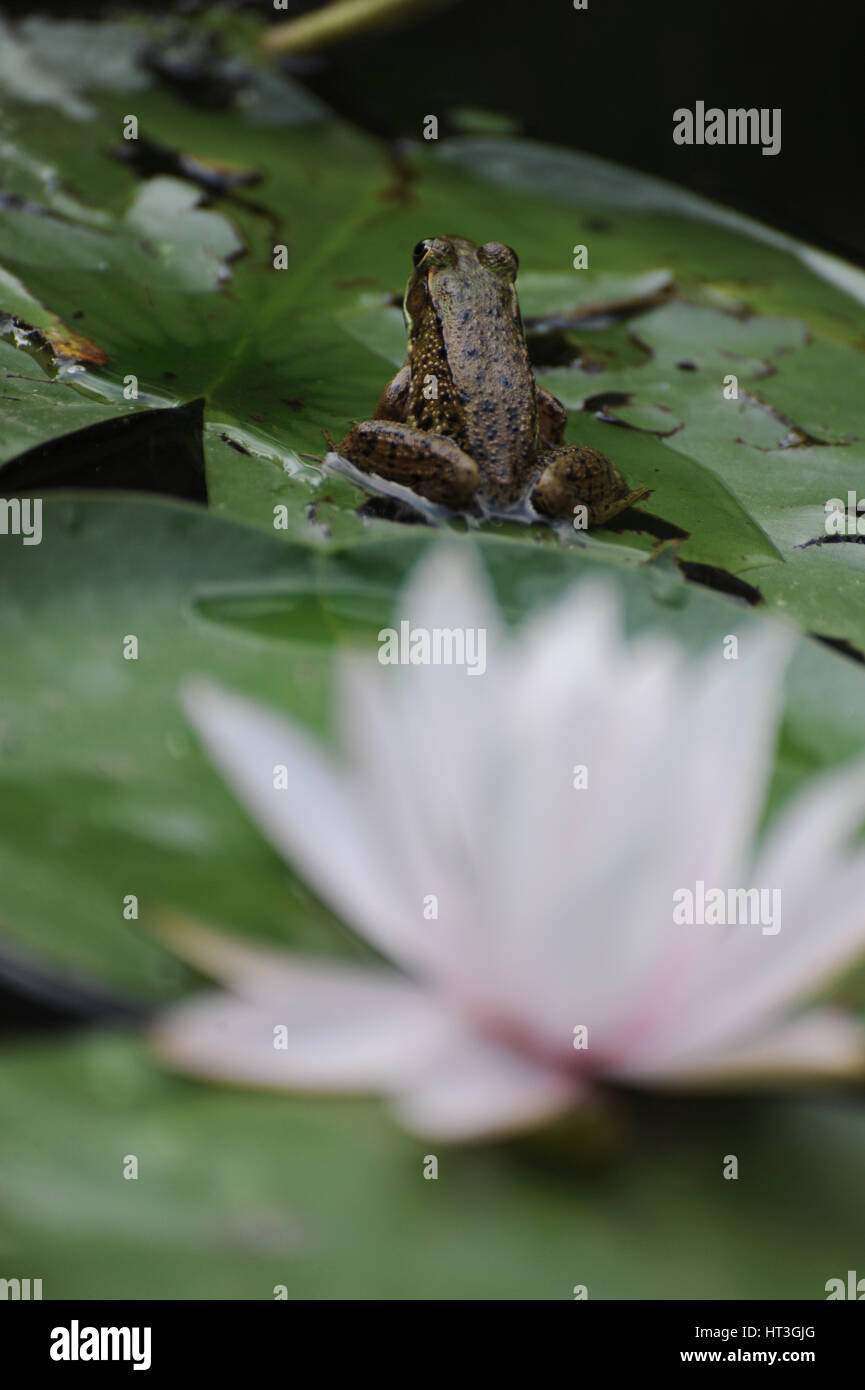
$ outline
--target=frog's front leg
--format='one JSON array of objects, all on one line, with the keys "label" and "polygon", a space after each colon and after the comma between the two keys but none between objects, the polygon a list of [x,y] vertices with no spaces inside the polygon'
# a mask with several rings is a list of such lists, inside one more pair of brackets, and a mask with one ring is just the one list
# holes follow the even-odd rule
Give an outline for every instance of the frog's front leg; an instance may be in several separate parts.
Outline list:
[{"label": "frog's front leg", "polygon": [[553,444],[558,444],[563,438],[568,421],[568,411],[561,401],[539,385],[536,390],[539,427],[542,438]]},{"label": "frog's front leg", "polygon": [[404,365],[394,376],[383,390],[374,411],[374,420],[385,420],[404,421],[406,417],[411,379],[411,373],[408,365]]},{"label": "frog's front leg", "polygon": [[599,525],[609,520],[649,492],[646,488],[632,491],[619,471],[606,456],[588,446],[564,445],[554,447],[542,454],[539,460],[543,470],[531,493],[531,502],[538,512],[550,518],[573,518],[576,507],[580,505],[587,507],[587,525]]},{"label": "frog's front leg", "polygon": [[353,425],[338,447],[338,451],[364,471],[403,485],[429,500],[454,507],[464,506],[478,489],[479,475],[476,463],[450,437],[423,431],[393,420],[377,419]]}]

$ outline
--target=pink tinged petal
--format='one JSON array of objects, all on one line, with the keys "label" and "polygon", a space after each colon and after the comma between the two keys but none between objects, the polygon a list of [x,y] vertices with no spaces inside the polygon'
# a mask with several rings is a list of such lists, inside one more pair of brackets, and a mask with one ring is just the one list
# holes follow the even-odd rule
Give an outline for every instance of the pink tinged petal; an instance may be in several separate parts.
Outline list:
[{"label": "pink tinged petal", "polygon": [[760,859],[759,872],[792,888],[811,882],[830,858],[846,852],[851,838],[865,817],[865,763],[859,761],[853,766],[831,771],[816,779],[781,812],[770,829]]},{"label": "pink tinged petal", "polygon": [[[485,915],[491,944],[503,943],[488,972],[511,980],[511,1005],[525,1023],[534,1019],[550,1046],[565,1046],[575,1021],[606,1028],[623,1012],[631,1017],[643,987],[655,991],[660,967],[672,964],[665,1006],[688,990],[693,967],[711,943],[711,934],[684,940],[672,923],[673,891],[700,876],[737,870],[748,834],[761,806],[788,642],[784,634],[755,635],[738,663],[725,662],[719,650],[688,671],[676,646],[654,635],[626,646],[622,638],[618,605],[608,589],[585,583],[536,623],[512,708],[513,726],[505,731],[511,785],[488,819],[489,857],[495,866]],[[590,771],[587,790],[571,786],[572,765],[583,761]],[[721,754],[706,750],[708,718],[720,730]],[[638,1008],[641,1029],[652,1025],[651,1009]],[[746,752],[744,767],[737,762],[740,745]]]},{"label": "pink tinged petal", "polygon": [[[429,958],[429,945],[417,901],[401,899],[392,878],[390,849],[368,816],[365,793],[348,776],[335,767],[321,748],[295,724],[244,698],[235,696],[204,683],[196,683],[185,690],[185,703],[189,716],[208,746],[211,757],[262,830],[316,892],[379,949],[410,968],[422,968]],[[274,768],[287,768],[287,788],[274,787]]]},{"label": "pink tinged petal", "polygon": [[693,1047],[718,1045],[754,1029],[762,1018],[775,1015],[821,988],[865,952],[865,851],[847,849],[847,842],[865,814],[865,769],[860,766],[827,775],[811,786],[776,820],[759,861],[747,874],[747,884],[780,890],[780,931],[765,935],[758,924],[715,929],[720,935],[713,954],[713,964],[678,1015],[679,1036]]},{"label": "pink tinged petal", "polygon": [[530,1128],[561,1115],[580,1101],[585,1092],[579,1081],[516,1053],[468,1034],[437,1057],[391,1105],[402,1125],[423,1137],[451,1141],[482,1139]]},{"label": "pink tinged petal", "polygon": [[439,1052],[451,1045],[459,1026],[416,987],[383,970],[342,966],[324,961],[285,957],[269,985],[248,976],[240,982],[258,1001],[211,994],[171,1008],[162,1015],[151,1036],[156,1050],[176,1068],[213,1079],[285,1089],[305,1089],[344,1092],[389,1092],[409,1084]]},{"label": "pink tinged petal", "polygon": [[779,1014],[786,1008],[815,993],[865,952],[865,856],[859,856],[858,862],[834,870],[825,882],[816,881],[785,916],[782,906],[781,929],[777,935],[763,935],[759,926],[744,925],[726,929],[737,936],[719,950],[720,967],[714,994],[708,986],[695,996],[695,1007],[680,1019],[682,1037],[698,1048],[710,1041],[718,1045],[737,1034],[751,1030],[760,1019]]},{"label": "pink tinged petal", "polygon": [[[693,668],[681,673],[676,693],[667,695],[667,737],[658,740],[665,761],[656,767],[642,833],[636,823],[630,836],[635,850],[616,900],[621,929],[618,950],[645,965],[644,984],[659,1003],[653,1017],[622,992],[625,1013],[637,1008],[649,1036],[673,1036],[703,980],[707,982],[708,1008],[715,1004],[711,986],[724,929],[680,926],[673,921],[674,892],[683,888],[693,891],[698,879],[709,887],[748,884],[747,855],[762,806],[774,748],[774,733],[780,708],[783,671],[791,648],[787,633],[769,628],[744,635],[739,661],[724,661],[719,645]],[[654,957],[638,947],[641,934],[654,943]]]},{"label": "pink tinged petal", "polygon": [[849,1079],[865,1075],[865,1029],[856,1021],[832,1009],[813,1009],[794,1019],[780,1023],[754,1040],[741,1042],[703,1055],[686,1051],[663,1062],[641,1063],[638,1058],[607,1073],[615,1079],[648,1083],[654,1086],[695,1084],[728,1086],[802,1082],[808,1079]]},{"label": "pink tinged petal", "polygon": [[782,696],[782,679],[790,648],[789,634],[767,626],[766,630],[746,632],[738,661],[725,661],[719,644],[696,665],[682,673],[676,694],[668,699],[668,728],[673,740],[664,744],[666,767],[658,767],[654,785],[654,804],[619,901],[625,924],[620,948],[626,957],[640,958],[637,942],[641,932],[655,943],[654,961],[645,950],[643,988],[657,1002],[654,1011],[623,995],[624,1013],[638,1012],[646,1046],[656,1037],[673,1037],[703,980],[712,981],[723,933],[712,927],[687,928],[673,922],[674,892],[683,888],[693,891],[698,879],[710,887],[746,883],[748,853],[765,796]]},{"label": "pink tinged petal", "polygon": [[[500,933],[511,981],[551,1043],[567,1048],[575,1022],[598,1026],[615,1015],[628,993],[627,971],[639,982],[657,956],[658,942],[646,915],[647,875],[665,865],[664,848],[652,839],[659,813],[657,788],[663,785],[677,727],[668,712],[677,673],[663,652],[615,676],[606,691],[594,688],[591,632],[576,609],[569,646],[549,668],[547,694],[539,688],[521,702],[508,738],[511,793],[494,812],[489,829],[498,866],[490,889],[496,905],[489,915],[491,936]],[[588,767],[588,788],[575,790],[572,779],[575,762]],[[573,665],[571,680],[558,684],[559,676]],[[571,659],[574,652],[587,664],[584,671]],[[541,660],[526,667],[535,673],[544,667]],[[525,709],[539,711],[526,725]],[[663,904],[669,918],[669,898]]]},{"label": "pink tinged petal", "polygon": [[[529,624],[514,669],[500,741],[501,786],[476,830],[488,866],[483,914],[478,918],[489,961],[484,972],[496,986],[498,1004],[541,1032],[551,1046],[569,1049],[574,1022],[590,1022],[575,984],[591,978],[590,999],[596,1016],[609,992],[619,997],[620,960],[607,978],[591,967],[599,953],[603,963],[616,952],[604,952],[603,933],[609,917],[611,875],[618,881],[626,836],[621,827],[633,799],[622,800],[622,779],[630,770],[629,752],[655,748],[654,738],[639,742],[639,730],[613,708],[633,687],[634,670],[620,670],[626,653],[620,639],[620,607],[611,586],[587,580]],[[576,790],[572,783],[575,762],[589,767],[589,790]],[[586,909],[594,884],[604,905],[599,917]],[[605,822],[617,825],[614,835],[603,831]]]}]

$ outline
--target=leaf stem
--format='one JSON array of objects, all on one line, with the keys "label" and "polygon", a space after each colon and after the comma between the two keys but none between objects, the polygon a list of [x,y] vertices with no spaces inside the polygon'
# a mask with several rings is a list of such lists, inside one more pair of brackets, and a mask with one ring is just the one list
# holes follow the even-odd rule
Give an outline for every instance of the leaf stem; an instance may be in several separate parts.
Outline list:
[{"label": "leaf stem", "polygon": [[358,33],[395,23],[450,0],[333,0],[333,2],[300,17],[278,25],[267,32],[260,41],[268,52],[298,54],[330,46]]}]

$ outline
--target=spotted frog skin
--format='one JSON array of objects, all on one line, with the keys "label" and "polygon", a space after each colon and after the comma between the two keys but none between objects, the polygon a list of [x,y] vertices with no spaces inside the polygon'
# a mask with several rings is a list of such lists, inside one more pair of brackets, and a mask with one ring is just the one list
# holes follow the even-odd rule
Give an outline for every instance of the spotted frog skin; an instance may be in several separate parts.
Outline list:
[{"label": "spotted frog skin", "polygon": [[416,245],[404,303],[409,342],[407,361],[381,394],[373,420],[353,425],[339,445],[338,452],[365,472],[405,486],[427,499],[457,509],[517,513],[528,501],[536,513],[548,518],[573,518],[576,506],[586,506],[589,526],[609,520],[645,492],[632,492],[613,463],[596,449],[561,443],[569,415],[560,401],[537,385],[528,355],[516,291],[517,255],[497,241],[478,246],[465,238],[450,236],[427,239]]}]

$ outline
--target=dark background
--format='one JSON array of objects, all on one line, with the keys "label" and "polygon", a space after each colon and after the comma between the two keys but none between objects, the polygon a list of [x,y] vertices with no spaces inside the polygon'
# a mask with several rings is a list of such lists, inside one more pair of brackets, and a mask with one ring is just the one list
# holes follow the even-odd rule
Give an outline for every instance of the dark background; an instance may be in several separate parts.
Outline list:
[{"label": "dark background", "polygon": [[[326,99],[382,134],[419,133],[422,114],[462,103],[513,113],[526,135],[595,153],[683,184],[841,254],[865,262],[865,200],[863,178],[863,22],[849,0],[830,0],[798,9],[777,0],[589,0],[588,11],[574,11],[571,0],[464,0],[401,33],[361,39],[330,55],[328,67],[306,80]],[[763,156],[759,147],[679,147],[672,142],[673,112],[700,99],[708,106],[782,108],[782,150],[776,157]]]},{"label": "dark background", "polygon": [[[366,36],[289,65],[296,75],[332,106],[361,125],[387,138],[420,137],[423,116],[466,105],[511,114],[526,135],[602,155],[689,187],[865,265],[865,196],[861,171],[865,121],[862,104],[863,70],[862,19],[851,0],[823,0],[807,7],[766,0],[589,0],[588,11],[574,11],[571,0],[462,0],[404,28]],[[782,153],[765,158],[758,147],[685,147],[672,144],[672,111],[700,100],[717,107],[781,107]],[[174,5],[145,0],[109,5],[91,0],[16,0],[0,8],[8,17],[29,12],[71,17],[136,9],[165,14],[208,8],[198,0]],[[278,21],[313,5],[293,0],[287,12],[275,12],[269,0],[237,0],[237,4]]]},{"label": "dark background", "polygon": [[[774,0],[589,0],[588,11],[574,11],[571,0],[461,0],[403,28],[354,39],[317,56],[285,62],[287,69],[343,115],[386,139],[419,138],[425,114],[439,115],[441,135],[449,133],[448,109],[469,106],[511,115],[524,135],[597,154],[685,185],[865,266],[865,194],[861,172],[863,135],[861,21],[850,0],[826,0],[800,11]],[[763,157],[759,147],[678,147],[672,141],[673,111],[701,100],[716,107],[781,107],[783,148],[776,157]],[[7,964],[8,988],[0,984],[0,1029],[42,1028],[72,1020],[114,1016],[116,1003]],[[0,6],[1,15],[11,19],[33,13],[69,18],[145,10],[164,16],[208,8],[197,0],[103,4],[68,0],[16,1]],[[285,12],[275,12],[268,0],[237,0],[237,5],[280,20],[311,7],[299,0]]]}]

